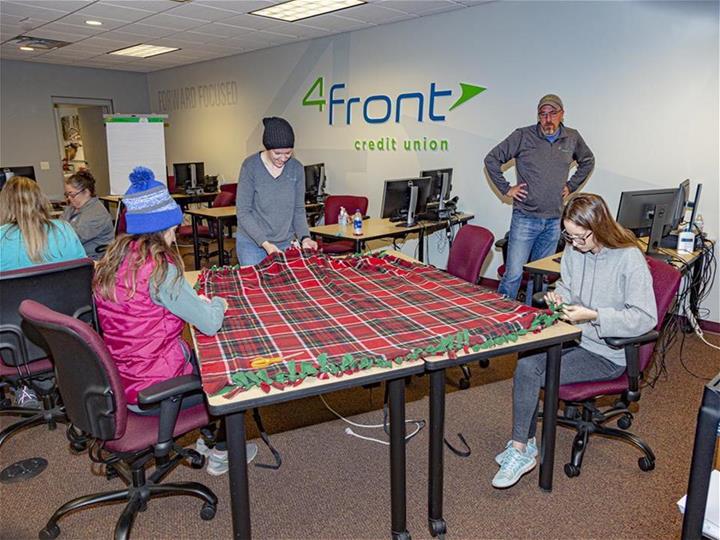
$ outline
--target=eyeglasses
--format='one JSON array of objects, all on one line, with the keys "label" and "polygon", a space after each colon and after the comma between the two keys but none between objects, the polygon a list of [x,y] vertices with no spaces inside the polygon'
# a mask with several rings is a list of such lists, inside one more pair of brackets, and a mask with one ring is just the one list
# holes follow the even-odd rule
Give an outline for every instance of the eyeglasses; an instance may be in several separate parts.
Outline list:
[{"label": "eyeglasses", "polygon": [[538,112],[538,117],[542,119],[553,118],[553,119],[558,117],[562,111],[558,110],[559,111],[548,112],[542,113]]},{"label": "eyeglasses", "polygon": [[570,235],[567,231],[563,230],[562,235],[565,241],[579,245],[585,245],[588,238],[593,234],[592,231],[588,231],[585,235]]},{"label": "eyeglasses", "polygon": [[67,198],[72,200],[85,190],[83,189],[73,192],[64,192],[64,196]]}]

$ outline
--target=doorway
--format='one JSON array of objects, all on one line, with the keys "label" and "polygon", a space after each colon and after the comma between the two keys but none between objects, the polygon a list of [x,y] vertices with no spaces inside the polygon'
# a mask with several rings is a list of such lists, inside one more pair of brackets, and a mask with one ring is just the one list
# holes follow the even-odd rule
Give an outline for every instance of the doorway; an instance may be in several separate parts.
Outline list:
[{"label": "doorway", "polygon": [[52,97],[56,123],[56,128],[64,180],[79,170],[84,168],[90,170],[96,181],[96,192],[98,196],[108,195],[110,190],[106,135],[103,115],[114,113],[112,99],[96,99],[65,97]]}]

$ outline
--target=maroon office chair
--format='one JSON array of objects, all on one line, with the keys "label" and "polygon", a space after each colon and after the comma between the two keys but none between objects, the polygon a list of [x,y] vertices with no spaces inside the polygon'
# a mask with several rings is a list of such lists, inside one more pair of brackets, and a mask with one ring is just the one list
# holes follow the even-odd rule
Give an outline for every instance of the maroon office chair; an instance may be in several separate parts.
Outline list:
[{"label": "maroon office chair", "polygon": [[[212,222],[207,225],[199,224],[198,229],[200,257],[208,260],[219,253],[216,251],[210,252],[210,245],[217,240],[219,234],[223,234],[223,231],[218,231],[216,224]],[[233,206],[235,201],[235,192],[226,191],[220,191],[213,201],[212,206],[214,208]],[[192,238],[193,233],[191,225],[182,225],[176,230],[177,237],[188,237]],[[226,260],[230,260],[230,254],[226,253]]]},{"label": "maroon office chair", "polygon": [[[36,266],[0,273],[0,415],[18,416],[23,419],[6,427],[0,433],[0,446],[21,430],[35,426],[46,425],[49,430],[55,430],[58,423],[67,423],[65,412],[58,395],[54,377],[52,359],[36,342],[43,343],[37,334],[23,325],[18,309],[22,301],[30,298],[44,303],[61,312],[81,319],[97,328],[92,292],[92,282],[94,266],[92,259],[80,259],[70,261]],[[42,403],[42,409],[11,405],[10,400],[3,395],[6,387],[14,388],[16,392],[24,386],[32,388]]]},{"label": "maroon office chair", "polygon": [[[183,459],[188,459],[193,467],[202,467],[205,458],[193,450],[184,449],[174,443],[174,439],[208,424],[209,420],[204,402],[181,410],[181,396],[202,391],[201,383],[197,375],[185,375],[155,384],[139,393],[140,406],[160,405],[160,416],[142,416],[128,410],[124,391],[117,368],[101,337],[86,323],[59,313],[33,300],[26,300],[21,303],[19,311],[24,321],[40,333],[53,357],[57,382],[65,404],[67,415],[75,428],[91,440],[90,457],[93,462],[105,464],[108,478],[120,476],[129,486],[125,489],[79,497],[61,506],[53,515],[39,534],[41,539],[55,539],[60,533],[58,522],[65,514],[97,505],[128,501],[116,524],[114,539],[128,538],[137,513],[145,510],[150,500],[159,497],[186,495],[197,497],[204,502],[199,516],[204,520],[211,520],[216,513],[217,497],[208,487],[196,482],[160,483]],[[155,465],[154,471],[146,478],[145,466],[152,459]]]},{"label": "maroon office chair", "polygon": [[232,183],[228,184],[224,184],[220,186],[220,191],[222,192],[231,194],[232,199],[229,205],[235,205],[236,201],[237,187],[237,183]]},{"label": "maroon office chair", "polygon": [[[487,256],[494,242],[494,234],[484,227],[468,224],[461,227],[456,235],[449,252],[447,264],[447,272],[454,276],[474,284],[478,283],[481,270]],[[465,389],[469,387],[471,374],[468,365],[460,365],[463,376],[457,383],[460,389]],[[490,363],[485,359],[480,362],[481,367],[487,367]]]},{"label": "maroon office chair", "polygon": [[[324,223],[327,225],[338,223],[338,218],[341,206],[345,208],[351,218],[355,211],[359,210],[361,214],[366,215],[368,204],[368,198],[363,196],[343,195],[331,195],[326,197],[324,204]],[[351,253],[355,250],[355,242],[348,240],[342,240],[334,242],[330,242],[321,238],[318,242],[320,250],[327,254],[336,255]],[[353,226],[350,223],[349,227]]]},{"label": "maroon office chair", "polygon": [[[630,443],[642,451],[644,455],[637,462],[642,471],[654,470],[655,456],[650,447],[636,435],[626,431],[632,424],[633,416],[629,409],[630,403],[639,401],[641,395],[640,382],[645,371],[652,363],[654,350],[664,322],[680,284],[681,274],[677,269],[670,265],[652,258],[647,258],[652,278],[657,307],[658,323],[655,329],[641,336],[630,338],[606,338],[606,342],[613,348],[624,348],[627,365],[627,371],[618,378],[608,381],[586,382],[563,385],[559,387],[559,397],[565,404],[564,414],[557,416],[558,424],[576,429],[577,433],[573,442],[570,462],[563,468],[568,477],[579,476],[585,451],[589,442],[590,435],[596,434]],[[618,399],[612,407],[602,410],[596,406],[596,400],[601,397],[619,395]],[[619,430],[604,425],[616,417]]]}]

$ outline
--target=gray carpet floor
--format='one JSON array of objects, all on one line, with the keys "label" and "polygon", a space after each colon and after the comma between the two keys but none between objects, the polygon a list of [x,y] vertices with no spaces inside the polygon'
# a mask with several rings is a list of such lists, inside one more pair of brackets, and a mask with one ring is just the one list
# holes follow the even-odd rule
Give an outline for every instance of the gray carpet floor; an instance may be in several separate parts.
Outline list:
[{"label": "gray carpet floor", "polygon": [[[473,385],[469,390],[455,391],[448,385],[446,434],[464,433],[473,451],[466,460],[445,452],[445,512],[449,538],[475,539],[484,538],[678,538],[682,520],[675,503],[686,490],[696,417],[705,377],[710,378],[720,370],[720,354],[692,336],[686,340],[681,359],[677,344],[667,355],[667,372],[653,388],[644,388],[632,430],[649,442],[657,455],[656,470],[645,474],[636,466],[639,453],[626,444],[599,438],[591,440],[580,477],[569,479],[563,473],[573,435],[569,430],[558,427],[553,493],[542,493],[537,486],[537,469],[524,477],[515,487],[500,492],[489,485],[497,469],[493,459],[510,435],[511,374],[516,359],[507,357],[496,360],[486,370],[473,365]],[[264,408],[264,419],[285,462],[279,471],[249,467],[253,535],[257,538],[389,538],[390,509],[388,447],[345,435],[345,424],[327,411],[318,397]],[[43,456],[50,464],[39,477],[12,485],[0,484],[0,537],[4,539],[34,539],[56,507],[76,496],[120,488],[121,480],[106,481],[100,467],[91,463],[86,454],[71,455],[62,427],[52,433],[43,428],[29,429],[10,439],[0,451],[0,468],[27,457]],[[153,500],[136,521],[132,537],[138,539],[231,538],[228,476],[214,477],[182,465],[170,476],[169,481],[191,480],[203,482],[215,491],[220,501],[216,518],[208,523],[199,519],[200,502],[187,496]],[[415,539],[430,538],[426,523],[427,491],[427,427],[407,445],[407,490],[408,528]],[[63,539],[110,538],[121,507],[110,505],[74,513],[60,522]],[[331,406],[354,421],[375,424],[382,422],[383,388],[347,390],[325,395]],[[407,418],[428,418],[427,377],[417,377],[407,387]],[[362,434],[384,438],[383,430],[352,428]],[[261,444],[258,460],[269,461],[272,456]],[[720,344],[719,336],[706,335],[713,343]],[[0,426],[8,425],[8,417],[1,417]],[[458,372],[452,371],[447,378],[456,380]],[[193,444],[194,434],[183,441]]]}]

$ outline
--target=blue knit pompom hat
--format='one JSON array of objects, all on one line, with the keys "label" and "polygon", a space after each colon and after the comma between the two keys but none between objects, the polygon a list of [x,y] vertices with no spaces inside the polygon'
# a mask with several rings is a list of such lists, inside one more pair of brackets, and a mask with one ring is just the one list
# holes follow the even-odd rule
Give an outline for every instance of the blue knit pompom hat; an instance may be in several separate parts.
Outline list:
[{"label": "blue knit pompom hat", "polygon": [[182,220],[182,210],[170,195],[166,186],[155,180],[153,171],[148,168],[140,166],[133,169],[129,176],[131,185],[126,192],[122,202],[127,208],[126,218],[127,230],[128,234],[139,234],[159,232],[180,224]]}]

